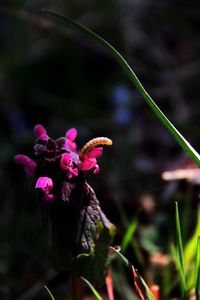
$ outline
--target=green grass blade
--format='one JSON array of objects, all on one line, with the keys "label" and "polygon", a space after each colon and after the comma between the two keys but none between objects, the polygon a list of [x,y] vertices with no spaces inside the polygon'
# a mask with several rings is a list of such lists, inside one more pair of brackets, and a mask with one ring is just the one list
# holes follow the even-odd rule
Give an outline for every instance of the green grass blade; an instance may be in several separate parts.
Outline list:
[{"label": "green grass blade", "polygon": [[177,271],[178,271],[179,277],[181,288],[182,295],[184,295],[186,293],[186,289],[185,276],[182,269],[180,262],[180,260],[178,252],[174,245],[172,245],[171,248],[171,254],[175,263]]},{"label": "green grass blade", "polygon": [[178,257],[177,266],[179,271],[181,284],[182,288],[183,299],[185,299],[187,292],[187,290],[185,276],[184,258],[183,253],[183,246],[181,234],[180,218],[179,217],[178,203],[176,201],[175,203],[175,213],[176,227],[176,231],[177,249],[177,253]]},{"label": "green grass blade", "polygon": [[198,236],[197,243],[197,249],[196,258],[195,275],[195,290],[196,300],[200,300],[200,236]]},{"label": "green grass blade", "polygon": [[126,250],[129,244],[131,243],[133,235],[136,229],[138,224],[137,222],[138,221],[134,219],[133,221],[128,227],[121,244],[121,251],[123,254]]},{"label": "green grass blade", "polygon": [[176,235],[178,251],[180,262],[181,267],[183,271],[184,274],[184,264],[183,247],[181,233],[180,221],[179,216],[178,204],[179,203],[175,202],[176,211],[175,211],[176,227]]},{"label": "green grass blade", "polygon": [[133,84],[137,89],[140,93],[143,98],[151,108],[160,121],[168,130],[171,134],[184,150],[196,164],[200,167],[200,156],[197,152],[181,134],[169,120],[159,108],[147,92],[141,83],[132,69],[127,62],[123,57],[114,47],[101,37],[86,27],[68,18],[63,15],[51,10],[44,9],[43,12],[55,18],[55,20],[67,26],[75,29],[85,34],[90,38],[94,40],[106,49],[118,62],[124,70]]},{"label": "green grass blade", "polygon": [[150,300],[156,300],[154,296],[152,294],[148,286],[142,277],[140,277],[143,284],[145,288],[147,293]]},{"label": "green grass blade", "polygon": [[51,300],[55,300],[55,299],[52,294],[50,290],[49,290],[47,286],[44,286],[44,287],[47,291],[49,295]]},{"label": "green grass blade", "polygon": [[196,227],[192,236],[185,246],[184,249],[184,260],[186,272],[189,269],[192,263],[195,258],[196,252],[196,243],[198,236],[200,233],[200,206],[198,207],[197,216],[197,220]]},{"label": "green grass blade", "polygon": [[[133,267],[134,268],[131,263],[127,258],[114,248],[112,247],[110,247],[112,251],[117,255],[115,256],[118,256],[125,265],[126,266],[132,271],[133,271]],[[143,285],[150,300],[156,300],[152,294],[148,286],[142,277],[139,275],[141,281]]]},{"label": "green grass blade", "polygon": [[81,277],[83,281],[87,284],[93,293],[97,300],[103,300],[99,293],[97,291],[89,281],[83,277]]},{"label": "green grass blade", "polygon": [[130,268],[131,269],[132,269],[132,265],[131,264],[128,260],[129,259],[126,259],[124,255],[122,255],[119,251],[112,247],[109,248],[117,255],[115,256],[118,256],[119,257],[126,267]]}]

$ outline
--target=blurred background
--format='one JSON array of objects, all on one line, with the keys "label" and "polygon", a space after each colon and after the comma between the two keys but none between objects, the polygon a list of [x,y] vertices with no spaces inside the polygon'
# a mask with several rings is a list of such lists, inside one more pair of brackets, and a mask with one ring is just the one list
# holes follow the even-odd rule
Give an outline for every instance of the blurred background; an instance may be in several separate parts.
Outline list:
[{"label": "blurred background", "polygon": [[189,235],[195,224],[197,201],[197,183],[184,181],[166,182],[160,177],[163,171],[184,167],[189,163],[182,150],[159,122],[113,58],[99,46],[76,32],[63,28],[41,13],[42,8],[54,9],[86,25],[110,42],[128,61],[151,96],[174,124],[198,152],[200,139],[199,129],[200,107],[200,41],[199,37],[200,15],[200,1],[112,0],[99,1],[95,0],[86,1],[16,0],[0,1],[0,188],[1,192],[0,211],[0,299],[49,299],[41,285],[48,281],[58,299],[65,299],[69,293],[68,286],[56,277],[48,253],[48,241],[42,229],[35,195],[22,169],[13,163],[14,154],[23,153],[33,157],[33,148],[34,141],[33,128],[36,123],[43,124],[51,137],[56,138],[64,135],[69,128],[76,127],[78,131],[77,143],[81,147],[92,137],[105,136],[113,139],[113,148],[106,149],[100,163],[101,172],[97,175],[87,174],[88,181],[94,187],[103,209],[108,217],[117,227],[117,235],[114,244],[120,244],[128,224],[137,216],[139,223],[133,245],[127,249],[126,254],[135,264],[146,279],[161,284],[161,275],[150,259],[152,253],[166,253],[173,235],[174,199],[182,200],[181,204],[189,203],[184,198],[190,199],[191,215],[187,217],[188,223],[184,226],[185,236]]}]

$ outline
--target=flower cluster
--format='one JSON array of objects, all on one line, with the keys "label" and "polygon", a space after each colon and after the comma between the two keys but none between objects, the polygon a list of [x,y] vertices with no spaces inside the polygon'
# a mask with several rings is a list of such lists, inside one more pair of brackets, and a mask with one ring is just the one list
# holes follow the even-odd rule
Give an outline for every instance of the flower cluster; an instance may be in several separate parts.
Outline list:
[{"label": "flower cluster", "polygon": [[23,166],[27,176],[35,178],[35,188],[43,191],[43,199],[46,201],[52,201],[55,199],[54,190],[56,190],[55,186],[59,180],[55,179],[59,176],[60,181],[72,182],[78,176],[81,171],[87,171],[93,169],[94,174],[99,173],[99,166],[96,158],[101,156],[103,152],[103,148],[97,146],[104,145],[110,145],[113,143],[110,139],[102,137],[100,138],[96,138],[90,141],[79,151],[78,150],[75,140],[77,135],[77,131],[74,127],[67,131],[65,136],[54,140],[49,137],[45,128],[41,125],[36,125],[34,128],[34,132],[36,136],[36,143],[34,147],[35,156],[35,160],[32,159],[25,155],[20,154],[15,156],[15,162]]}]

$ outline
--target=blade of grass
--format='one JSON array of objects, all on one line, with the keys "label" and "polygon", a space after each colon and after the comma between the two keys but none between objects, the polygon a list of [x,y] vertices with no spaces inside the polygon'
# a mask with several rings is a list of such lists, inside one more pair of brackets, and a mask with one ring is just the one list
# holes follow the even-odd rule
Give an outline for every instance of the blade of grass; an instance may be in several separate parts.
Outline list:
[{"label": "blade of grass", "polygon": [[121,252],[124,253],[125,253],[126,250],[129,244],[131,243],[133,235],[136,229],[138,224],[137,220],[134,219],[132,223],[128,226],[127,230],[123,238],[121,245]]},{"label": "blade of grass", "polygon": [[[115,248],[111,247],[110,247],[112,251],[117,255],[115,256],[118,256],[125,265],[126,266],[131,270],[134,276],[134,281],[135,279],[136,274],[139,278],[145,289],[148,296],[150,300],[156,300],[152,294],[149,288],[148,287],[148,286],[144,280],[141,276],[136,273],[138,272],[136,272],[134,267],[128,259],[118,251]],[[138,286],[138,284],[135,285]]]},{"label": "blade of grass", "polygon": [[177,241],[178,251],[180,262],[181,267],[183,271],[184,274],[184,265],[183,248],[181,232],[180,222],[179,215],[178,202],[175,202],[175,211],[176,227],[176,237]]},{"label": "blade of grass", "polygon": [[156,300],[154,296],[153,297],[152,293],[146,283],[142,277],[140,277],[141,280],[145,288],[149,298],[151,299],[149,300]]},{"label": "blade of grass", "polygon": [[132,69],[127,62],[123,57],[114,47],[101,37],[86,27],[68,18],[63,15],[51,10],[43,9],[43,12],[55,18],[59,22],[66,26],[71,27],[85,34],[90,38],[94,40],[106,49],[118,62],[124,70],[133,84],[137,89],[140,93],[143,98],[151,108],[160,121],[168,130],[175,139],[184,150],[195,163],[200,167],[200,156],[197,152],[181,134],[169,120],[159,108],[147,92],[141,83]]},{"label": "blade of grass", "polygon": [[47,286],[44,286],[44,287],[47,291],[49,295],[51,300],[55,300],[55,299],[52,294],[50,290],[49,290]]},{"label": "blade of grass", "polygon": [[89,287],[93,293],[97,300],[103,300],[99,293],[97,291],[89,281],[83,277],[80,278],[89,286]]},{"label": "blade of grass", "polygon": [[116,248],[111,247],[110,248],[116,255],[117,256],[119,257],[126,267],[130,268],[131,270],[132,268],[132,264],[127,260],[129,259],[124,258],[126,257],[119,252],[121,251],[114,249]]},{"label": "blade of grass", "polygon": [[183,299],[185,299],[187,292],[187,290],[185,276],[184,258],[183,253],[183,245],[182,241],[181,232],[180,220],[179,215],[178,202],[175,202],[175,211],[176,229],[176,235],[177,247],[178,263],[177,265],[181,278],[182,293]]},{"label": "blade of grass", "polygon": [[195,290],[196,300],[200,300],[200,236],[198,236],[197,243],[197,249],[196,258],[195,275]]},{"label": "blade of grass", "polygon": [[179,255],[177,250],[174,246],[173,244],[171,247],[171,254],[175,263],[179,276],[179,277],[181,288],[182,295],[184,295],[186,290],[185,276],[182,269],[180,262],[180,260]]},{"label": "blade of grass", "polygon": [[200,232],[200,207],[199,205],[197,212],[197,220],[196,227],[192,236],[185,246],[184,249],[184,260],[186,272],[190,267],[191,265],[193,260],[194,260],[196,253],[195,248],[196,250],[196,243],[198,236],[198,235]]}]

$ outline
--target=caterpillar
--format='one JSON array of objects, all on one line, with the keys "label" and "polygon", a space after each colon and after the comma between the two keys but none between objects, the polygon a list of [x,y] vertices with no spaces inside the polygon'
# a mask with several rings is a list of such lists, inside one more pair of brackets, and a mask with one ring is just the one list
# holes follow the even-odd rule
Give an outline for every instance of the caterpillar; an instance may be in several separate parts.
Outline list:
[{"label": "caterpillar", "polygon": [[79,154],[80,161],[81,160],[85,159],[84,158],[88,153],[89,152],[94,148],[97,146],[102,145],[111,146],[112,144],[112,140],[108,138],[104,137],[98,137],[96,138],[95,138],[86,143],[81,150]]}]

